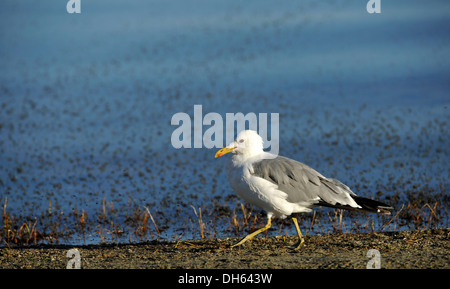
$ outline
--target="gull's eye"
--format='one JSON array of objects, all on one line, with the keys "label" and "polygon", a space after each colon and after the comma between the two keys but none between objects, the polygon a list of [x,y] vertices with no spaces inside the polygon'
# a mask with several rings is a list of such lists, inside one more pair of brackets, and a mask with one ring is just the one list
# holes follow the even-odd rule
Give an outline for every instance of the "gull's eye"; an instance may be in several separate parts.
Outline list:
[{"label": "gull's eye", "polygon": [[243,143],[244,141],[244,139],[240,139],[239,142],[239,143]]}]

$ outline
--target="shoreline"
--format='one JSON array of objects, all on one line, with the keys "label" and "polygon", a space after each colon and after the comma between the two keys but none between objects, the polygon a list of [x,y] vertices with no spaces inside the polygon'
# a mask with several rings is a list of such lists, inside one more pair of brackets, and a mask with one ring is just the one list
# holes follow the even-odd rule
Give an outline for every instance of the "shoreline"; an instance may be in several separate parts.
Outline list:
[{"label": "shoreline", "polygon": [[342,233],[306,236],[304,245],[299,251],[294,251],[284,246],[296,242],[296,237],[258,237],[237,248],[228,247],[241,238],[211,239],[188,241],[155,241],[133,244],[110,244],[73,246],[67,245],[44,245],[0,248],[0,268],[5,269],[23,268],[66,269],[69,261],[73,266],[76,255],[67,254],[72,249],[79,253],[79,266],[84,269],[129,269],[133,268],[140,269],[298,269],[302,268],[315,269],[350,268],[365,269],[370,261],[375,267],[376,255],[367,258],[369,249],[379,253],[379,268],[416,268],[425,269],[450,268],[450,229],[441,229],[371,233]]}]

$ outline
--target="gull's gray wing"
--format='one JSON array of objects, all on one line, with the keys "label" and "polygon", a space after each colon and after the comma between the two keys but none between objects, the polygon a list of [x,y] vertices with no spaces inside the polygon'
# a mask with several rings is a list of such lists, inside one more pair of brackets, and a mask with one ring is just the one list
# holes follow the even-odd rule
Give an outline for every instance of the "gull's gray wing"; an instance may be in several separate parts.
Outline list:
[{"label": "gull's gray wing", "polygon": [[288,201],[294,203],[310,204],[312,206],[316,205],[347,209],[389,214],[394,208],[381,202],[357,196],[350,188],[338,180],[325,177],[305,164],[282,156],[277,156],[276,158],[266,159],[253,163],[253,175],[264,179],[278,185],[278,189],[286,193]]},{"label": "gull's gray wing", "polygon": [[287,200],[293,203],[307,203],[321,205],[330,205],[332,206],[337,204],[349,206],[356,208],[360,207],[351,196],[356,196],[349,188],[338,180],[327,178],[305,164],[282,156],[271,159],[264,159],[258,162],[253,163],[253,175],[260,177],[273,183],[278,185],[278,189],[284,192],[288,195]]}]

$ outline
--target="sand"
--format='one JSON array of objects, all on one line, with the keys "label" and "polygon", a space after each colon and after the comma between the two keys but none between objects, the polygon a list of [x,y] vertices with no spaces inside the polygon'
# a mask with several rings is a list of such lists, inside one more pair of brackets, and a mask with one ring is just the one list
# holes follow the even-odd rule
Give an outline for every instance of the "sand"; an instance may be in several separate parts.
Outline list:
[{"label": "sand", "polygon": [[[312,269],[331,268],[365,269],[370,264],[388,269],[397,268],[450,268],[450,229],[438,229],[434,230],[423,230],[362,234],[332,234],[320,236],[307,236],[305,244],[301,250],[295,252],[284,245],[295,243],[295,237],[258,237],[240,247],[228,248],[239,238],[216,239],[176,242],[155,241],[136,244],[114,244],[81,246],[45,245],[34,247],[0,247],[0,268],[66,268],[68,263],[75,265],[74,255],[66,256],[69,250],[76,249],[80,256],[79,266],[84,269],[96,268],[183,269],[294,269],[307,268]],[[379,258],[375,255],[367,256],[369,250],[378,250]]]}]

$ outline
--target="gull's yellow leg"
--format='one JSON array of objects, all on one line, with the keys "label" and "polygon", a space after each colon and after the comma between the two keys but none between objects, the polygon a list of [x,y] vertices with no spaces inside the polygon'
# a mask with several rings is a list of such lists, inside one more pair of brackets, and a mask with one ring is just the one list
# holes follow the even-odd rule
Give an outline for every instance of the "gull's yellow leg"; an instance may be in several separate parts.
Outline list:
[{"label": "gull's yellow leg", "polygon": [[268,217],[268,219],[267,224],[263,227],[250,234],[249,234],[240,241],[237,243],[231,246],[232,247],[240,246],[241,245],[247,241],[250,240],[258,234],[267,230],[271,227],[271,217]]},{"label": "gull's yellow leg", "polygon": [[302,234],[298,225],[297,218],[296,214],[295,216],[292,217],[292,219],[294,223],[299,239],[299,241],[295,244],[292,246],[287,246],[288,248],[297,250],[298,249],[303,245],[304,241]]}]

